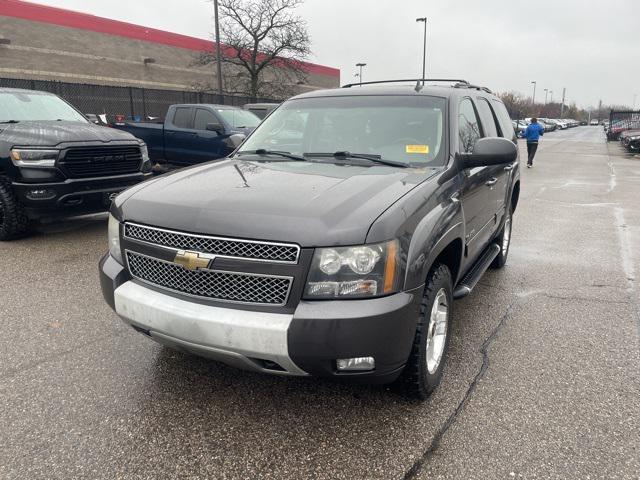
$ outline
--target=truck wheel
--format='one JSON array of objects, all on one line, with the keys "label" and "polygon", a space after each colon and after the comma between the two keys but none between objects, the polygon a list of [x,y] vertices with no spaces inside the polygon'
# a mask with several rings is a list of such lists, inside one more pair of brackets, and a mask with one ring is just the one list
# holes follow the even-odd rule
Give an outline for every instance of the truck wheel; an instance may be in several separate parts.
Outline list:
[{"label": "truck wheel", "polygon": [[28,219],[22,207],[15,197],[8,183],[0,179],[0,241],[6,241],[15,239],[25,235],[28,231]]},{"label": "truck wheel", "polygon": [[451,324],[453,300],[452,293],[452,278],[449,269],[444,265],[435,265],[429,274],[421,303],[419,320],[411,352],[402,376],[406,387],[407,393],[414,398],[425,399],[437,388],[441,379],[448,350]]},{"label": "truck wheel", "polygon": [[512,214],[511,207],[508,206],[503,228],[495,241],[500,247],[500,251],[492,263],[490,268],[498,269],[502,268],[506,263],[509,251],[512,228]]}]

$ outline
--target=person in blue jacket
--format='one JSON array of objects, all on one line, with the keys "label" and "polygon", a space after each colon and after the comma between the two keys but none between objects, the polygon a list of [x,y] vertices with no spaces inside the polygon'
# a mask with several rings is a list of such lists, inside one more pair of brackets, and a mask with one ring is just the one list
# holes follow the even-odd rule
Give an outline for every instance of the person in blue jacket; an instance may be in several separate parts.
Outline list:
[{"label": "person in blue jacket", "polygon": [[544,133],[544,127],[538,123],[537,118],[532,118],[530,123],[525,130],[524,135],[526,139],[527,145],[528,160],[527,164],[527,168],[533,168],[533,161],[535,154],[537,150],[539,139]]}]

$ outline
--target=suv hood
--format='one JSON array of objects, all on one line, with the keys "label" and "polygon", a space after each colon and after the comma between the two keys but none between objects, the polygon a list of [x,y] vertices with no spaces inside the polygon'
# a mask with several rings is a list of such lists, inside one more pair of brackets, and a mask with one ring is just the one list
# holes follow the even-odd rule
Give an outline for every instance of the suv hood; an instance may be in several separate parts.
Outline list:
[{"label": "suv hood", "polygon": [[100,126],[90,123],[58,121],[46,121],[44,122],[24,122],[0,125],[0,141],[16,146],[52,147],[69,142],[91,142],[132,141],[136,139],[131,134],[111,128]]},{"label": "suv hood", "polygon": [[261,162],[227,159],[222,161],[191,167],[137,186],[120,195],[115,201],[116,213],[123,220],[189,232],[249,239],[294,242],[304,247],[360,244],[365,242],[368,230],[377,217],[401,197],[436,173],[437,169],[401,169],[384,166],[367,167],[310,162]]}]

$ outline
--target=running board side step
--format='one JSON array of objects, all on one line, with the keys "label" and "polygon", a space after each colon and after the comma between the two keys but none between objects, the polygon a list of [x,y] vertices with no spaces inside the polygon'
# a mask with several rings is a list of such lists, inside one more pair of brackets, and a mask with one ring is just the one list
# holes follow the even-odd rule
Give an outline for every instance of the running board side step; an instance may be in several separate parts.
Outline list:
[{"label": "running board side step", "polygon": [[500,252],[500,246],[493,242],[483,253],[465,276],[458,284],[453,293],[453,299],[459,299],[469,295],[482,277],[485,272]]}]

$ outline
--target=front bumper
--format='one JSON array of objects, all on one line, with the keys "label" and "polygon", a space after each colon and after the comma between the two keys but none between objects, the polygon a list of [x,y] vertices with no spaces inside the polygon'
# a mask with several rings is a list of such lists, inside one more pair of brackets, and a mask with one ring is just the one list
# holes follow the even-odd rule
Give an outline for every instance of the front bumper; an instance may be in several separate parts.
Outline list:
[{"label": "front bumper", "polygon": [[[138,183],[151,177],[153,173],[142,173],[138,173],[106,177],[82,179],[69,179],[59,182],[33,183],[12,182],[12,188],[19,201],[25,208],[27,214],[31,219],[105,211],[109,210],[111,194],[118,193]],[[31,193],[35,191],[44,191],[48,192],[43,198],[36,198]]]},{"label": "front bumper", "polygon": [[[417,325],[422,288],[381,298],[362,300],[300,301],[293,313],[275,313],[205,305],[147,287],[131,279],[125,269],[109,254],[100,261],[101,286],[106,301],[126,323],[160,343],[216,360],[242,369],[288,375],[309,375],[353,379],[371,383],[386,383],[395,380],[401,372],[409,356]],[[374,356],[376,366],[374,370],[361,372],[337,372],[335,359]]]}]

